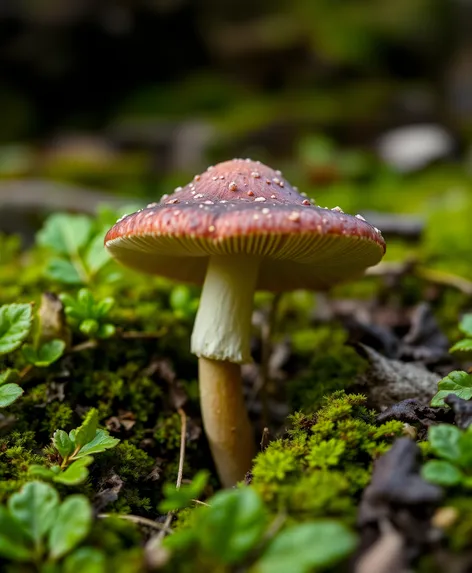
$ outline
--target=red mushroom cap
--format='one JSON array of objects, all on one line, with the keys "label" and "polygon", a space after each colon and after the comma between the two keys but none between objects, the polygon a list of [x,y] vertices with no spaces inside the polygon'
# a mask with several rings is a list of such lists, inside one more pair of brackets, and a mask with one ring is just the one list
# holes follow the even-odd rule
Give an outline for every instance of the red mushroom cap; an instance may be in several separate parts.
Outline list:
[{"label": "red mushroom cap", "polygon": [[379,262],[385,251],[385,243],[379,231],[361,218],[344,214],[338,207],[332,210],[316,207],[285,180],[280,172],[248,159],[233,159],[208,168],[205,173],[195,176],[192,182],[144,209],[122,218],[110,229],[105,238],[105,244],[112,256],[125,265],[139,270],[202,285],[205,276],[208,259],[211,255],[250,255],[260,258],[261,264],[257,288],[272,291],[279,291],[301,288],[322,289],[362,273],[366,268]]}]

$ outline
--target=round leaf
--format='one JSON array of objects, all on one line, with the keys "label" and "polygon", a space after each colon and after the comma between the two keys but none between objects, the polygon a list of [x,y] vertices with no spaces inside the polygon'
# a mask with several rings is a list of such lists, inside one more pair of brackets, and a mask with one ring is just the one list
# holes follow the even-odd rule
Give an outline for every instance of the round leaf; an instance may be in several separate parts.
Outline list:
[{"label": "round leaf", "polygon": [[422,477],[429,482],[445,486],[451,486],[459,484],[463,478],[461,471],[449,462],[441,460],[431,460],[426,462],[421,471]]},{"label": "round leaf", "polygon": [[4,407],[8,406],[14,402],[18,397],[22,395],[24,391],[21,387],[16,384],[11,383],[9,384],[5,384],[0,387],[0,407]]},{"label": "round leaf", "polygon": [[253,570],[258,573],[309,573],[315,568],[323,568],[331,565],[343,559],[353,551],[356,545],[356,536],[343,525],[333,520],[322,520],[293,526],[279,533],[266,550]]},{"label": "round leaf", "polygon": [[78,545],[88,534],[92,523],[92,509],[86,497],[82,495],[71,495],[61,505],[57,513],[57,517],[50,532],[49,539],[49,548],[51,558],[55,560],[63,556],[68,553]]},{"label": "round leaf", "polygon": [[8,304],[0,307],[0,355],[8,353],[18,348],[28,335],[30,330],[32,319],[32,308],[30,304]]},{"label": "round leaf", "polygon": [[38,481],[34,481],[26,484],[19,492],[12,495],[8,502],[8,507],[12,516],[19,522],[27,535],[37,544],[39,544],[43,536],[48,532],[55,520],[59,502],[59,498],[57,492],[49,485]]}]

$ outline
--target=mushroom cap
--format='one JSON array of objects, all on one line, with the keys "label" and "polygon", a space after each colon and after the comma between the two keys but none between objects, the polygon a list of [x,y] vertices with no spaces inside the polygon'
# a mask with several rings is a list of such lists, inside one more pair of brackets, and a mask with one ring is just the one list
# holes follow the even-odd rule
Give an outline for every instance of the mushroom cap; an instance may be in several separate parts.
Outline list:
[{"label": "mushroom cap", "polygon": [[360,217],[344,214],[340,208],[331,209],[316,207],[285,180],[280,171],[276,171],[256,161],[236,159],[212,166],[184,187],[176,189],[172,195],[164,195],[159,203],[152,203],[144,209],[121,218],[108,232],[104,243],[112,256],[124,265],[141,271],[197,284],[203,284],[209,257],[213,255],[259,257],[261,262],[257,288],[272,291],[281,291],[299,288],[323,289],[361,274],[366,268],[379,262],[385,252],[385,243],[379,231]]}]

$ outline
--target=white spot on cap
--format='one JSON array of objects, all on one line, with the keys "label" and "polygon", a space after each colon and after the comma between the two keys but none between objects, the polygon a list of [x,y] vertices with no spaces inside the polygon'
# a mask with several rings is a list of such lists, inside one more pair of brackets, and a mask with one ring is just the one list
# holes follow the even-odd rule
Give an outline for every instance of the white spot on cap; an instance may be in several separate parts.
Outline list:
[{"label": "white spot on cap", "polygon": [[274,194],[273,194],[269,197],[272,199],[276,199],[276,195]]},{"label": "white spot on cap", "polygon": [[356,214],[355,217],[356,218],[362,221],[366,221],[366,220],[362,215],[358,214]]},{"label": "white spot on cap", "polygon": [[204,197],[204,194],[199,193],[199,194],[194,195],[194,199],[199,199]]},{"label": "white spot on cap", "polygon": [[216,226],[212,225],[208,227],[208,231],[210,232],[214,232],[215,231],[215,227]]},{"label": "white spot on cap", "polygon": [[260,178],[261,176],[259,172],[257,171],[253,171],[251,174],[252,177],[256,178]]},{"label": "white spot on cap", "polygon": [[153,203],[149,203],[147,206],[147,208],[152,208],[158,206],[158,203],[156,202],[151,202]]},{"label": "white spot on cap", "polygon": [[174,192],[181,192],[183,188],[180,186],[176,188],[175,188]]},{"label": "white spot on cap", "polygon": [[270,211],[271,210],[267,208],[263,208],[262,210],[262,214],[263,214],[267,215]]},{"label": "white spot on cap", "polygon": [[217,176],[213,176],[212,179],[214,181],[218,180],[218,177]]},{"label": "white spot on cap", "polygon": [[335,207],[330,210],[337,212],[342,213],[344,213],[344,211],[338,206]]},{"label": "white spot on cap", "polygon": [[282,174],[281,170],[275,170],[275,172],[278,176],[282,176]]},{"label": "white spot on cap", "polygon": [[256,199],[255,197],[255,202],[265,202],[266,200],[266,198],[264,197],[257,197]]},{"label": "white spot on cap", "polygon": [[169,201],[167,201],[167,204],[174,204],[179,203],[179,199],[175,198],[176,199],[172,199]]},{"label": "white spot on cap", "polygon": [[238,187],[236,182],[235,181],[231,181],[228,186],[228,189],[231,191],[237,191]]},{"label": "white spot on cap", "polygon": [[288,217],[289,220],[294,221],[299,221],[300,219],[300,213],[296,211],[293,211]]},{"label": "white spot on cap", "polygon": [[305,199],[302,203],[302,205],[306,206],[310,206],[311,204],[309,200],[307,199]]},{"label": "white spot on cap", "polygon": [[201,176],[197,174],[197,175],[194,176],[194,180],[197,181],[199,181],[201,178]]},{"label": "white spot on cap", "polygon": [[205,202],[204,200],[204,204],[209,205],[213,205],[214,203],[214,202],[210,200],[206,200]]}]

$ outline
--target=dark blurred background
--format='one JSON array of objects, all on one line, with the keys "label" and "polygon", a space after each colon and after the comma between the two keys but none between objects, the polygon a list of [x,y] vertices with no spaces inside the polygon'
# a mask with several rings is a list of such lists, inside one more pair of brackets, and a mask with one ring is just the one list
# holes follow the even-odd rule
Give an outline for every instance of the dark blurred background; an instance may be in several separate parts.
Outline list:
[{"label": "dark blurred background", "polygon": [[[91,210],[110,193],[128,200],[160,196],[208,164],[234,156],[249,156],[286,169],[294,184],[304,185],[311,195],[335,184],[333,200],[350,194],[338,184],[371,183],[370,199],[366,190],[367,207],[391,211],[395,204],[372,200],[374,190],[395,179],[443,162],[454,163],[467,173],[472,129],[472,1],[462,0],[195,0],[0,0],[0,209],[0,231],[20,226],[17,202],[38,209]],[[406,211],[418,211],[420,204],[414,204]],[[9,213],[16,208],[15,223]]]}]

